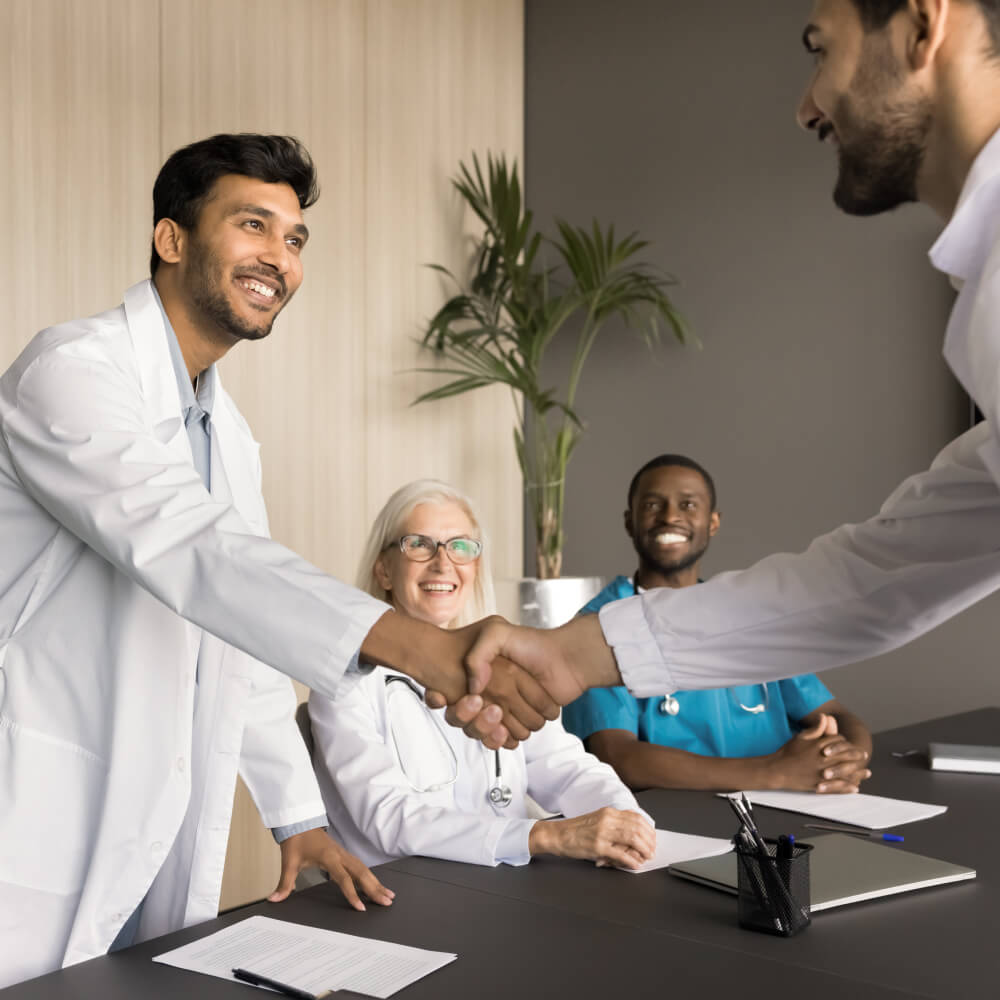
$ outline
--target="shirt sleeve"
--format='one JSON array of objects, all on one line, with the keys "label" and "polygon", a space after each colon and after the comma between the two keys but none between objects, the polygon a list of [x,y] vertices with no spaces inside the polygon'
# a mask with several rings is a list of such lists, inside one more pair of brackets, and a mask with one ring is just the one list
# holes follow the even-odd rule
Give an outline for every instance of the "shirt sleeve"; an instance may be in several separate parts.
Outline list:
[{"label": "shirt sleeve", "polygon": [[833,695],[823,682],[813,674],[807,674],[779,681],[779,687],[789,721],[794,725],[822,705],[833,699]]},{"label": "shirt sleeve", "polygon": [[181,419],[149,427],[137,378],[114,358],[76,356],[84,347],[73,346],[38,355],[15,380],[9,372],[3,385],[5,410],[3,432],[18,478],[30,496],[83,542],[177,614],[241,650],[324,693],[333,694],[346,668],[374,623],[389,606],[339,582],[279,544],[252,531],[234,507],[212,500],[190,460],[188,451],[173,447],[176,437],[187,438]]},{"label": "shirt sleeve", "polygon": [[595,688],[587,691],[579,698],[564,707],[562,711],[562,724],[565,729],[581,740],[585,740],[594,733],[608,729],[619,729],[631,732],[638,736],[640,714],[638,702],[625,686],[610,688]]},{"label": "shirt sleeve", "polygon": [[678,589],[660,588],[601,608],[600,618],[605,637],[613,649],[624,681],[635,695],[647,697],[679,690],[721,687],[779,679],[873,657],[908,642],[996,590],[1000,584],[1000,493],[980,453],[997,449],[988,424],[982,423],[949,444],[926,472],[905,480],[870,521],[842,527],[814,541],[804,553],[772,555],[745,571],[723,574],[700,586]]}]

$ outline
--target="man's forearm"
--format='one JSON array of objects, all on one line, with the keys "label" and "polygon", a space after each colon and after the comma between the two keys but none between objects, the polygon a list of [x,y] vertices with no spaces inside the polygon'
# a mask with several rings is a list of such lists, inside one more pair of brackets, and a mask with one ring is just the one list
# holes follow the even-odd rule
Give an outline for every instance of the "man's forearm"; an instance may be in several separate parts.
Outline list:
[{"label": "man's forearm", "polygon": [[706,757],[674,748],[637,741],[626,748],[612,752],[602,751],[598,740],[591,738],[587,743],[588,749],[615,769],[626,784],[635,791],[651,788],[689,789],[725,791],[770,787],[772,779],[768,757],[733,758]]},{"label": "man's forearm", "polygon": [[578,616],[566,624],[554,630],[552,634],[562,652],[564,659],[584,688],[616,686],[623,683],[619,669],[612,650],[606,641],[597,614]]},{"label": "man's forearm", "polygon": [[364,663],[389,667],[408,675],[421,684],[441,692],[450,703],[456,701],[466,693],[466,675],[461,668],[462,648],[454,634],[393,611],[380,617],[362,641],[359,659]]}]

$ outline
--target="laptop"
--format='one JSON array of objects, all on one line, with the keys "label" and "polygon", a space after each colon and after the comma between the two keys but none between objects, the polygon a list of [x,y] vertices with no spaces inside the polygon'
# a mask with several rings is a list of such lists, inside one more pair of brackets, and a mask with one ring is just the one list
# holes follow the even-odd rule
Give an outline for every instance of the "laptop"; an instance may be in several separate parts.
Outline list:
[{"label": "laptop", "polygon": [[[813,912],[899,893],[976,878],[976,870],[908,852],[900,848],[845,834],[833,833],[810,837],[807,842],[814,846],[810,854],[810,880],[811,908]],[[728,854],[669,865],[668,870],[672,875],[735,894],[737,890],[736,855]]]}]

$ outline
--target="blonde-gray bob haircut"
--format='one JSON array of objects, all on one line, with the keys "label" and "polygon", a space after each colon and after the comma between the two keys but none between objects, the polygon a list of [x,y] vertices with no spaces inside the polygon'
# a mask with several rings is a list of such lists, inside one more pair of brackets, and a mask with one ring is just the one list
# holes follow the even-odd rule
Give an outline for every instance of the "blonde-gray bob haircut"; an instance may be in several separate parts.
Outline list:
[{"label": "blonde-gray bob haircut", "polygon": [[447,483],[431,479],[421,479],[406,484],[392,494],[374,520],[361,557],[355,583],[358,588],[378,599],[391,602],[391,595],[381,587],[375,575],[375,564],[380,554],[403,534],[406,520],[417,506],[424,504],[455,504],[465,512],[483,546],[472,591],[458,616],[450,623],[449,627],[460,627],[495,613],[495,597],[490,560],[490,543],[470,499]]}]

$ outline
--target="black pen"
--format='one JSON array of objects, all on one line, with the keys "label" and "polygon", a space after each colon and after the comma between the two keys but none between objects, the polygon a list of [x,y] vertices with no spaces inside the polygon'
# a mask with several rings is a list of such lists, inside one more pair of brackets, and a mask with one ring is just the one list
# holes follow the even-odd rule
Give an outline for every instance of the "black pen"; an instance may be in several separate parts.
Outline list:
[{"label": "black pen", "polygon": [[302,1000],[320,1000],[331,995],[333,990],[326,990],[319,994],[314,994],[298,987],[292,986],[241,968],[235,968],[231,972],[236,979],[252,985],[268,987],[282,994]]}]

